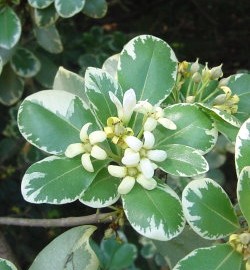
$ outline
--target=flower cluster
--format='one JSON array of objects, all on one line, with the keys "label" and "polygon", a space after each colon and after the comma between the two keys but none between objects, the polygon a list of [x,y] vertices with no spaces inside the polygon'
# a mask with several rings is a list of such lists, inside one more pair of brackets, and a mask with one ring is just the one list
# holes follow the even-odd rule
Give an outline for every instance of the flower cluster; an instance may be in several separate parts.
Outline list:
[{"label": "flower cluster", "polygon": [[[118,189],[119,194],[127,194],[134,186],[136,182],[146,189],[151,190],[155,188],[157,183],[153,177],[155,171],[158,167],[157,163],[164,161],[167,157],[166,151],[154,149],[155,139],[153,132],[158,124],[171,130],[175,130],[176,126],[172,121],[164,116],[164,110],[158,106],[154,106],[147,101],[142,101],[136,102],[136,96],[133,89],[130,89],[124,93],[122,104],[119,100],[112,92],[109,92],[110,99],[116,107],[117,111],[117,116],[110,116],[107,120],[107,126],[102,130],[93,131],[88,136],[88,130],[91,123],[84,124],[80,132],[80,138],[81,142],[70,144],[65,151],[65,156],[69,158],[82,154],[81,160],[84,169],[90,172],[95,171],[91,161],[91,157],[97,159],[102,160],[106,159],[109,155],[101,143],[108,139],[117,147],[119,155],[108,167],[108,172],[113,176],[122,179]],[[143,114],[142,126],[140,131],[136,137],[133,130],[129,125],[133,113],[139,113]]]}]

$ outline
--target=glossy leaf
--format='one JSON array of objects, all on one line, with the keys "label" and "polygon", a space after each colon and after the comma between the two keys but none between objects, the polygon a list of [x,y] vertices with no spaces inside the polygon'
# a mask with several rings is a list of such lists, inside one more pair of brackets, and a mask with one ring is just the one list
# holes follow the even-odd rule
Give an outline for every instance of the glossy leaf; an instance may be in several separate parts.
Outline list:
[{"label": "glossy leaf", "polygon": [[79,158],[70,159],[62,157],[50,156],[30,166],[23,177],[21,189],[22,190],[22,194],[25,200],[32,203],[40,203],[63,204],[72,202],[78,199],[83,191],[87,189],[101,168],[106,165],[109,161],[100,161],[94,160],[93,164],[95,171],[94,173],[87,172],[83,167]]},{"label": "glossy leaf", "polygon": [[50,90],[44,90],[46,91],[41,91],[27,97],[20,106],[18,116],[18,122],[19,130],[27,141],[44,151],[51,154],[63,154],[68,146],[69,144],[81,142],[79,137],[80,131],[83,125],[89,122],[93,123],[92,127],[96,129],[95,119],[89,110],[84,109],[84,105],[81,99],[74,95],[64,91]]},{"label": "glossy leaf", "polygon": [[78,13],[83,9],[85,2],[85,0],[73,0],[69,1],[61,0],[55,0],[55,7],[58,13],[61,17],[68,18],[73,16]]},{"label": "glossy leaf", "polygon": [[227,270],[231,269],[236,270],[241,270],[242,264],[244,264],[241,254],[232,249],[231,245],[225,244],[215,246],[206,248],[200,248],[193,251],[181,260],[179,262],[172,270],[201,270],[199,269],[206,270]]},{"label": "glossy leaf", "polygon": [[5,49],[1,47],[0,48],[0,56],[2,60],[2,64],[5,65],[11,58],[15,50],[15,47],[14,47],[10,49]]},{"label": "glossy leaf", "polygon": [[34,12],[34,18],[35,22],[38,27],[47,27],[55,23],[59,17],[58,13],[57,13],[54,5],[51,5],[43,9],[35,9]]},{"label": "glossy leaf", "polygon": [[102,69],[107,72],[115,79],[117,79],[117,75],[118,63],[120,55],[121,54],[116,54],[111,56],[105,60],[102,66]]},{"label": "glossy leaf", "polygon": [[176,130],[169,130],[163,127],[159,123],[155,132],[156,141],[155,148],[159,148],[164,147],[169,144],[177,144],[186,145],[194,148],[200,151],[200,153],[204,154],[210,151],[214,146],[217,140],[218,134],[217,130],[214,128],[213,123],[209,116],[201,111],[196,105],[184,104],[176,104],[165,108],[165,117],[169,118],[176,124],[177,128]]},{"label": "glossy leaf", "polygon": [[120,196],[117,191],[119,183],[120,183],[119,179],[116,178],[111,176],[108,172],[106,168],[104,168],[98,173],[91,184],[86,191],[82,192],[84,193],[80,196],[80,201],[84,204],[91,207],[96,208],[100,208],[109,206],[113,204],[118,200]]},{"label": "glossy leaf", "polygon": [[39,71],[41,66],[39,59],[30,51],[28,49],[22,48],[17,48],[14,54],[11,59],[11,66],[17,75],[27,78],[35,76]]},{"label": "glossy leaf", "polygon": [[17,269],[14,264],[9,261],[5,259],[0,258],[0,269],[3,270],[17,270]]},{"label": "glossy leaf", "polygon": [[239,177],[237,185],[237,192],[238,202],[240,206],[240,208],[250,227],[250,195],[249,197],[250,189],[250,166],[247,166],[242,169],[240,174]]},{"label": "glossy leaf", "polygon": [[201,236],[206,239],[220,239],[239,229],[239,226],[235,212],[229,198],[221,186],[211,179],[206,178],[204,179],[200,179],[194,180],[187,185],[184,190],[182,196],[182,202],[184,214],[188,222],[194,231]]},{"label": "glossy leaf", "polygon": [[205,173],[209,170],[208,164],[204,157],[195,149],[187,146],[174,144],[171,144],[161,148],[166,151],[167,155],[167,159],[165,161],[158,164],[160,168],[166,172],[176,176],[189,177]]},{"label": "glossy leaf", "polygon": [[28,2],[33,8],[37,8],[42,9],[48,7],[52,2],[53,4],[54,0],[28,0]]},{"label": "glossy leaf", "polygon": [[6,49],[11,49],[18,41],[20,37],[21,33],[21,24],[20,20],[16,14],[13,9],[8,6],[6,6],[4,10],[0,13],[0,23],[1,27],[0,36],[0,47],[2,47]]},{"label": "glossy leaf", "polygon": [[107,4],[106,0],[86,0],[86,2],[82,11],[83,13],[92,18],[97,18],[95,19],[101,18],[105,16],[107,12]]},{"label": "glossy leaf", "polygon": [[171,239],[181,233],[184,227],[185,222],[180,201],[176,193],[171,188],[166,185],[160,185],[156,188],[150,191],[143,188],[138,184],[127,194],[122,196],[123,205],[125,213],[132,227],[140,234],[149,238],[157,240],[166,241]]},{"label": "glossy leaf", "polygon": [[250,165],[250,118],[244,122],[240,129],[238,134],[237,134],[235,146],[235,155],[236,171],[238,176],[243,168]]},{"label": "glossy leaf", "polygon": [[144,100],[148,99],[149,102],[153,104],[158,103],[165,99],[170,93],[175,83],[177,71],[177,62],[178,62],[174,53],[167,43],[160,39],[149,35],[143,35],[136,37],[127,43],[121,53],[118,65],[118,80],[124,92],[125,91],[131,88],[135,90],[138,100]]},{"label": "glossy leaf", "polygon": [[65,232],[55,239],[40,252],[29,269],[30,270],[70,270],[72,269],[77,270],[97,270],[99,267],[99,263],[97,258],[89,243],[89,239],[92,234],[96,229],[96,227],[91,225],[86,225],[84,226],[76,227],[69,230]]},{"label": "glossy leaf", "polygon": [[34,29],[36,38],[39,45],[48,52],[57,54],[62,52],[63,51],[63,47],[60,36],[55,26],[53,25],[48,26],[50,27],[39,28],[37,27]]}]

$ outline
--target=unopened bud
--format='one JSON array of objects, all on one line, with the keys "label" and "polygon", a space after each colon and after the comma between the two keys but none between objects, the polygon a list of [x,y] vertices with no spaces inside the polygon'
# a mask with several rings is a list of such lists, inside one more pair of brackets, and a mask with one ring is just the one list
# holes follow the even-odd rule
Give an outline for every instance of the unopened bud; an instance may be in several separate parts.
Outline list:
[{"label": "unopened bud", "polygon": [[239,238],[241,243],[245,245],[247,245],[250,241],[250,234],[245,232],[241,234],[240,233]]},{"label": "unopened bud", "polygon": [[195,96],[187,96],[186,99],[186,103],[190,103],[191,104],[195,102]]},{"label": "unopened bud", "polygon": [[230,76],[226,78],[222,78],[219,82],[219,86],[218,84],[219,87],[223,86],[227,86],[229,81],[231,77],[232,76]]},{"label": "unopened bud", "polygon": [[211,76],[211,71],[208,67],[208,63],[206,61],[206,64],[202,71],[202,79],[204,82],[209,80]]},{"label": "unopened bud", "polygon": [[224,93],[225,93],[227,97],[231,95],[231,93],[232,93],[230,88],[226,86],[223,86],[219,88],[222,89]]},{"label": "unopened bud", "polygon": [[213,80],[216,80],[222,77],[223,76],[222,67],[221,69],[222,65],[222,63],[220,66],[214,67],[211,69],[211,77],[209,77]]},{"label": "unopened bud", "polygon": [[225,103],[226,101],[226,95],[225,94],[221,94],[217,96],[216,96],[213,101],[213,105],[221,105]]},{"label": "unopened bud", "polygon": [[178,72],[183,73],[185,73],[187,70],[188,66],[188,62],[186,61],[182,61],[184,62],[179,63]]},{"label": "unopened bud", "polygon": [[199,83],[201,80],[201,74],[197,72],[195,72],[192,77],[192,79],[195,83]]},{"label": "unopened bud", "polygon": [[197,58],[195,62],[191,65],[190,69],[190,73],[193,74],[199,71],[200,67],[199,62],[198,64],[199,58]]}]

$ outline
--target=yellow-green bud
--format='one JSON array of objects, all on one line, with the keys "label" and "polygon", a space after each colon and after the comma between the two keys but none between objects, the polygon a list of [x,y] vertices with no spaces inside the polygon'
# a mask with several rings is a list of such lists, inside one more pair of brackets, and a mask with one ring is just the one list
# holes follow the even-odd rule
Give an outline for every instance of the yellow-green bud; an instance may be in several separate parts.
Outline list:
[{"label": "yellow-green bud", "polygon": [[213,101],[213,105],[221,105],[225,103],[226,101],[226,94],[221,94],[217,96],[216,96]]},{"label": "yellow-green bud", "polygon": [[230,76],[226,78],[222,78],[219,82],[218,88],[219,87],[224,86],[227,86],[229,81],[231,77],[232,76]]},{"label": "yellow-green bud", "polygon": [[220,66],[214,67],[211,69],[211,77],[209,77],[213,80],[216,80],[222,77],[223,76],[222,67],[221,69],[222,65],[222,63]]},{"label": "yellow-green bud", "polygon": [[183,73],[185,73],[187,70],[188,66],[188,62],[186,61],[182,61],[184,62],[179,63],[178,70],[178,72]]},{"label": "yellow-green bud", "polygon": [[199,71],[200,67],[199,62],[198,64],[199,58],[197,58],[195,62],[191,65],[190,69],[190,73],[193,74]]},{"label": "yellow-green bud", "polygon": [[245,232],[239,235],[239,239],[242,244],[247,245],[250,241],[250,234]]},{"label": "yellow-green bud", "polygon": [[210,80],[211,75],[211,71],[208,67],[208,63],[206,62],[205,66],[202,70],[202,80],[205,82],[209,80]]},{"label": "yellow-green bud", "polygon": [[192,77],[192,79],[195,83],[199,83],[201,80],[201,74],[197,72],[195,72]]},{"label": "yellow-green bud", "polygon": [[186,99],[186,103],[190,103],[191,104],[195,102],[195,96],[187,96]]}]

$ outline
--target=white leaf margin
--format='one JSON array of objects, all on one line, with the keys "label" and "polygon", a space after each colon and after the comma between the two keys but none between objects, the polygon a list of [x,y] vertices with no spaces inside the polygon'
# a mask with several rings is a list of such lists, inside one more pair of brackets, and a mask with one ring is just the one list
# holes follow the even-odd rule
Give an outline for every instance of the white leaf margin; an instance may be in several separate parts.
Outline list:
[{"label": "white leaf margin", "polygon": [[10,268],[8,269],[6,270],[17,270],[16,266],[11,262],[5,259],[1,258],[0,259],[0,263],[5,263],[6,266]]}]

